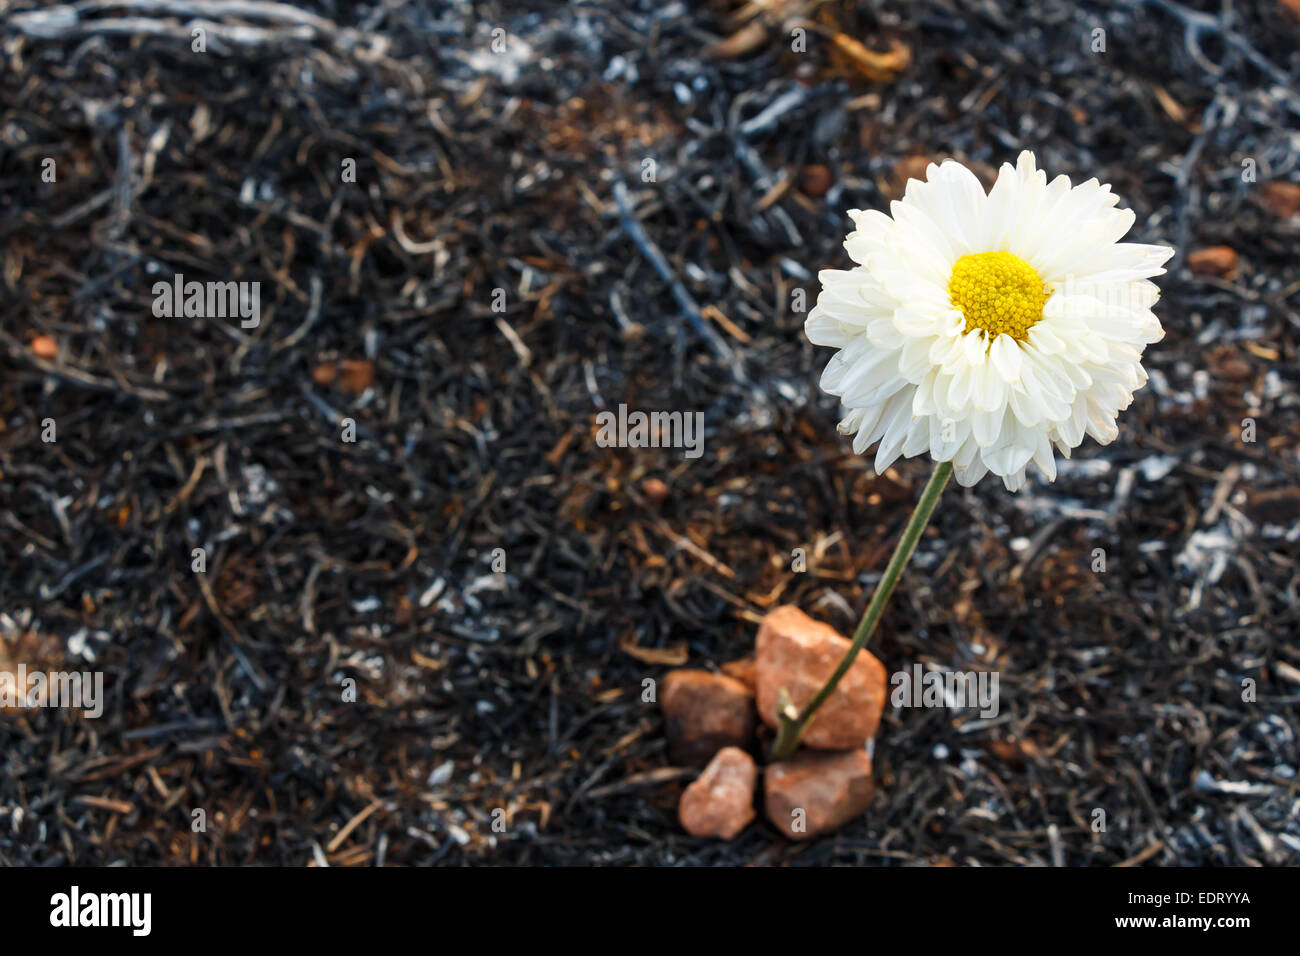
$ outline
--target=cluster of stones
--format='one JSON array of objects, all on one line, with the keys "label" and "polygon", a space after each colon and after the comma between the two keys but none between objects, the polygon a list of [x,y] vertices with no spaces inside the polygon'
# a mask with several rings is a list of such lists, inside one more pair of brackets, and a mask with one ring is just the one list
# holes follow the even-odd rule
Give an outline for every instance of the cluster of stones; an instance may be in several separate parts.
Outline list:
[{"label": "cluster of stones", "polygon": [[[782,606],[767,614],[760,625],[753,656],[723,665],[723,673],[694,669],[672,670],[665,678],[660,699],[665,714],[670,758],[677,764],[705,768],[682,794],[678,812],[683,827],[694,836],[734,839],[754,818],[759,767],[753,757],[759,737],[778,727],[778,697],[783,689],[800,709],[818,692],[848,650],[850,642],[826,624],[813,620],[794,606]],[[763,769],[763,806],[770,823],[793,840],[806,839],[835,829],[866,811],[874,794],[871,760],[865,747],[878,728],[886,697],[886,672],[879,660],[863,650],[802,735],[801,749],[791,759],[769,762]]]}]

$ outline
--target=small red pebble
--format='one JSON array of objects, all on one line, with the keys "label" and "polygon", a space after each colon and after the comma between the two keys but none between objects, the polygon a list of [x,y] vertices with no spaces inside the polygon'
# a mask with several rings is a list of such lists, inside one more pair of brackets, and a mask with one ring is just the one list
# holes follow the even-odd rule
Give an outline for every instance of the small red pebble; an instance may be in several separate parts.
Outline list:
[{"label": "small red pebble", "polygon": [[698,669],[674,669],[664,676],[659,697],[664,714],[670,759],[678,766],[704,766],[723,747],[747,747],[752,740],[756,724],[753,695],[746,686],[731,677]]},{"label": "small red pebble", "polygon": [[375,378],[375,367],[373,362],[366,360],[343,360],[338,365],[339,380],[338,384],[343,391],[359,396],[372,386]]},{"label": "small red pebble", "polygon": [[1282,218],[1287,218],[1300,214],[1300,185],[1288,182],[1271,182],[1263,185],[1262,190],[1266,203],[1274,214]]},{"label": "small red pebble", "polygon": [[1236,274],[1238,255],[1234,249],[1225,245],[1219,245],[1196,250],[1189,254],[1187,262],[1191,271],[1198,275],[1211,275],[1224,278],[1229,278]]},{"label": "small red pebble", "polygon": [[791,839],[801,840],[834,830],[863,813],[869,808],[875,792],[871,760],[863,749],[832,752],[800,751],[788,760],[774,762],[765,767],[764,782],[765,807],[769,819],[778,830]]},{"label": "small red pebble", "polygon": [[1242,382],[1253,378],[1254,372],[1250,363],[1240,357],[1230,357],[1221,362],[1218,366],[1218,371],[1223,378],[1231,381]]},{"label": "small red pebble", "polygon": [[36,357],[47,360],[55,358],[58,352],[58,346],[56,341],[50,336],[42,335],[33,339],[30,345],[31,350]]},{"label": "small red pebble", "polygon": [[802,167],[800,178],[800,183],[802,191],[811,198],[819,198],[825,195],[831,187],[833,180],[831,170],[825,165],[815,164]]},{"label": "small red pebble", "polygon": [[733,745],[719,750],[699,777],[686,788],[679,802],[679,819],[686,831],[697,837],[718,837],[727,841],[738,835],[754,818],[754,793],[757,780],[757,767],[751,756]]},{"label": "small red pebble", "polygon": [[311,376],[315,383],[323,387],[327,387],[333,384],[337,377],[338,373],[337,363],[333,362],[328,362],[317,365],[312,369]]},{"label": "small red pebble", "polygon": [[669,493],[669,489],[666,483],[662,480],[658,478],[648,478],[642,482],[642,491],[650,502],[655,505],[661,505],[667,498]]}]

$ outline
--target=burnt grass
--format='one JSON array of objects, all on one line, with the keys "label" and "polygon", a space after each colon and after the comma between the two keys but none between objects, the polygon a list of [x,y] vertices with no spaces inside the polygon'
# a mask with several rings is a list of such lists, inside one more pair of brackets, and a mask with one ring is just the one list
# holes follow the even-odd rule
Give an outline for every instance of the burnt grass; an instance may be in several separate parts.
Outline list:
[{"label": "burnt grass", "polygon": [[[0,19],[0,652],[9,666],[104,672],[104,715],[16,709],[0,714],[0,864],[443,864],[1280,865],[1300,853],[1298,593],[1297,225],[1283,183],[1296,183],[1300,23],[1280,4],[927,2],[783,7],[813,24],[800,54],[779,14],[740,51],[710,47],[743,29],[730,7],[656,2],[607,4],[321,3],[310,17],[208,17],[208,51],[193,53],[186,7],[82,9],[75,21],[32,18],[18,1]],[[642,691],[675,664],[711,668],[749,652],[762,613],[787,602],[850,632],[929,472],[919,458],[879,475],[836,434],[837,404],[816,387],[829,354],[801,334],[820,267],[846,268],[847,209],[885,209],[918,157],[956,156],[987,175],[1025,147],[1051,172],[1109,182],[1138,217],[1132,238],[1177,245],[1157,308],[1168,335],[1146,352],[1150,376],[1107,448],[1086,440],[1054,485],[950,487],[872,646],[891,673],[919,664],[1000,675],[1000,713],[888,707],[874,746],[878,792],[870,812],[831,836],[791,845],[761,817],[732,843],[687,837],[675,817],[688,773],[668,764],[660,709]],[[155,317],[153,285],[178,273],[197,281],[260,282],[261,324],[245,329],[237,317]],[[600,447],[595,414],[618,407],[704,413],[704,450]],[[832,46],[838,33],[911,61],[871,78]],[[1240,254],[1232,275],[1193,274],[1187,253],[1222,244]]]}]

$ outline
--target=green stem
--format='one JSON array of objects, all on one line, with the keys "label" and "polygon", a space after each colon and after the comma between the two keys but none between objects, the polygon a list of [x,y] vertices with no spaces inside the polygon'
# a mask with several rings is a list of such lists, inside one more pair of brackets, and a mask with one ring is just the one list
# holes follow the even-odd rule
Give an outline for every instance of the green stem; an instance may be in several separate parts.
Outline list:
[{"label": "green stem", "polygon": [[850,648],[826,683],[796,717],[783,710],[779,715],[779,731],[772,753],[773,760],[785,759],[793,754],[803,733],[817,711],[834,690],[874,631],[906,565],[911,557],[953,469],[951,462],[940,462],[936,467],[924,490],[854,635]]}]

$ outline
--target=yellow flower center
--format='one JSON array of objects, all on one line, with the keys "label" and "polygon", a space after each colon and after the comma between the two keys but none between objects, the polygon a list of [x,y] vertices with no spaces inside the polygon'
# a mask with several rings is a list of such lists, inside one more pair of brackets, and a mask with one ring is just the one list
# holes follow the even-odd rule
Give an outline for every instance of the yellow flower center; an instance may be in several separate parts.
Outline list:
[{"label": "yellow flower center", "polygon": [[977,328],[987,331],[990,340],[1003,332],[1018,340],[1024,340],[1030,327],[1042,319],[1044,305],[1051,293],[1033,268],[1018,256],[1005,252],[985,252],[960,256],[954,266],[947,288],[951,303],[966,317],[965,333]]}]

